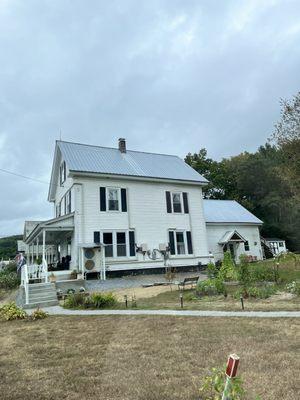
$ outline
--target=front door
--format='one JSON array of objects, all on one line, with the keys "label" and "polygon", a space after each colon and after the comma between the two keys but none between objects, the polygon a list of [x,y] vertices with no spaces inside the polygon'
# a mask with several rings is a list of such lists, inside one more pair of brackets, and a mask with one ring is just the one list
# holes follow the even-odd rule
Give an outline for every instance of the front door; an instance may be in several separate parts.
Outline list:
[{"label": "front door", "polygon": [[232,260],[236,261],[235,260],[235,244],[233,243],[229,243],[228,248],[229,246],[229,250],[231,254]]}]

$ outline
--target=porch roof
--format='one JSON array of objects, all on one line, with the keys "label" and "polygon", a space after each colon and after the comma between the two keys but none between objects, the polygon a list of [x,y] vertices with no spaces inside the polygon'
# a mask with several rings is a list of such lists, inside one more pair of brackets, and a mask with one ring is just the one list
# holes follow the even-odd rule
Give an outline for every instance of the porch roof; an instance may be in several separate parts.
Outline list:
[{"label": "porch roof", "polygon": [[218,243],[221,245],[227,244],[229,242],[246,242],[246,240],[235,230],[231,231],[227,231],[221,238]]},{"label": "porch roof", "polygon": [[[51,237],[57,236],[58,240],[62,233],[63,235],[67,232],[72,232],[74,229],[74,213],[70,214],[41,222],[36,225],[36,226],[25,240],[25,243],[30,244],[42,235],[43,231],[52,232]],[[53,243],[48,238],[47,242]],[[56,242],[57,240],[53,241]]]}]

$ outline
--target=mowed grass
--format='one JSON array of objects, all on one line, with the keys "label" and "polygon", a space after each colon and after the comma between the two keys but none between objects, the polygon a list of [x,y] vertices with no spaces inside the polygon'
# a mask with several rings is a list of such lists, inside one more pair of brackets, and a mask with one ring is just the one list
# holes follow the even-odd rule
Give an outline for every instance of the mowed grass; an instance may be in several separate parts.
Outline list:
[{"label": "mowed grass", "polygon": [[300,321],[296,319],[240,319],[173,317],[73,316],[71,317],[50,317],[45,320],[31,322],[17,321],[0,323],[1,346],[0,355],[0,396],[2,400],[10,399],[35,400],[51,399],[152,400],[200,399],[199,390],[202,379],[210,368],[224,364],[229,353],[235,352],[241,357],[240,372],[251,395],[258,394],[265,400],[283,399],[298,400],[300,391],[299,382],[299,343]]}]

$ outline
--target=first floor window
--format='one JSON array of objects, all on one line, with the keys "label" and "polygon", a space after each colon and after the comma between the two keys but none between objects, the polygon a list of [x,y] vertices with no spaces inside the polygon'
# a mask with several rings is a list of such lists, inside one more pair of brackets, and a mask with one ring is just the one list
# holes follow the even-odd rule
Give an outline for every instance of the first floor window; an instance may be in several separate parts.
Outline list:
[{"label": "first floor window", "polygon": [[183,254],[185,254],[185,248],[184,233],[182,232],[176,232],[176,237],[177,253],[178,255]]},{"label": "first floor window", "polygon": [[113,236],[112,232],[104,232],[103,235],[103,242],[106,246],[105,247],[105,257],[113,257]]},{"label": "first floor window", "polygon": [[193,254],[193,249],[191,231],[182,231],[170,230],[169,233],[169,243],[170,251],[171,255],[178,255]]},{"label": "first floor window", "polygon": [[119,190],[116,188],[108,188],[108,210],[111,211],[119,211]]},{"label": "first floor window", "polygon": [[100,232],[94,232],[94,241],[95,243],[99,241],[105,243],[105,257],[111,258],[126,257],[133,257],[136,255],[135,248],[136,247],[135,242],[135,233],[134,229],[129,231],[122,231]]},{"label": "first floor window", "polygon": [[116,233],[117,255],[119,257],[126,257],[127,253],[126,248],[126,233],[124,232],[118,232]]},{"label": "first floor window", "polygon": [[279,242],[279,247],[284,247],[283,242]]},{"label": "first floor window", "polygon": [[249,242],[247,241],[243,243],[245,244],[244,245],[245,251],[249,251],[250,249]]}]

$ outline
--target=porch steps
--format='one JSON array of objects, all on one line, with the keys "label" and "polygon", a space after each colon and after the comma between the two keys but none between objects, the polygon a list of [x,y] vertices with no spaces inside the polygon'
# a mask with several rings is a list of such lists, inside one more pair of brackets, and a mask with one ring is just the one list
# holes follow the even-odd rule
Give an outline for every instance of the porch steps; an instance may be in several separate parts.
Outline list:
[{"label": "porch steps", "polygon": [[29,303],[24,306],[24,308],[32,308],[54,306],[59,304],[57,297],[55,284],[51,283],[37,283],[35,284],[29,284]]}]

